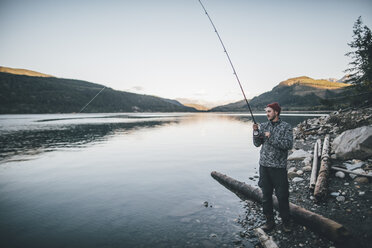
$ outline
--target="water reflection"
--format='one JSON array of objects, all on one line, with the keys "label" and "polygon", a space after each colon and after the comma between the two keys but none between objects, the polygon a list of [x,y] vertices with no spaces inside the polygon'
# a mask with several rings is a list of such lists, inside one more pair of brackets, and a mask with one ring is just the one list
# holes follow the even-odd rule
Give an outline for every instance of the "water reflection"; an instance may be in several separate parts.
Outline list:
[{"label": "water reflection", "polygon": [[[29,120],[20,124],[14,125],[10,121],[8,125],[2,126],[0,138],[0,162],[17,161],[31,158],[34,155],[44,152],[52,151],[62,148],[69,148],[82,147],[86,145],[104,141],[109,137],[118,133],[129,134],[138,130],[158,127],[163,125],[180,123],[185,124],[192,124],[204,122],[213,119],[222,119],[249,123],[253,122],[251,116],[247,114],[198,114],[188,115],[182,114],[178,115],[156,114],[123,114],[95,116],[63,116],[41,115],[35,120]],[[308,117],[307,115],[288,115],[284,114],[280,118],[294,126]],[[258,123],[267,121],[266,115],[262,113],[255,114],[255,118]],[[14,116],[13,121],[20,117]],[[2,118],[3,121],[8,119]]]},{"label": "water reflection", "polygon": [[[33,130],[21,130],[14,132],[3,133],[0,137],[0,161],[12,161],[11,158],[15,156],[26,155],[35,155],[44,152],[53,151],[60,148],[69,148],[82,147],[90,143],[95,143],[105,141],[109,137],[118,133],[129,134],[139,130],[153,128],[169,124],[178,122],[177,120],[167,121],[151,121],[127,123],[104,123],[94,124],[72,125],[58,126],[53,128]],[[28,158],[24,157],[22,158],[17,158],[15,161],[23,160]],[[50,119],[48,121],[54,121],[57,119]]]}]

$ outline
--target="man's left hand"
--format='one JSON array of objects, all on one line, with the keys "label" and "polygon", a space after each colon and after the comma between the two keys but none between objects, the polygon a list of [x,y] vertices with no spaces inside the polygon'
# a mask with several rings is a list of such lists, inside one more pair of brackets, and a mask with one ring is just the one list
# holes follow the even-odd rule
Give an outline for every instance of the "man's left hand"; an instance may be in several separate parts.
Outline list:
[{"label": "man's left hand", "polygon": [[270,132],[265,132],[265,137],[270,138]]}]

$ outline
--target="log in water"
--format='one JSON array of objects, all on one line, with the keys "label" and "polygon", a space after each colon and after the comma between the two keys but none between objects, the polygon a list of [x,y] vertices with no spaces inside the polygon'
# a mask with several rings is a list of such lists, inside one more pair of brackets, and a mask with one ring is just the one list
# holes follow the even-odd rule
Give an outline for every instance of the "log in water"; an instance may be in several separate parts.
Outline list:
[{"label": "log in water", "polygon": [[[318,214],[314,213],[292,203],[290,203],[290,214],[293,220],[308,227],[313,230],[323,235],[329,239],[338,243],[349,241],[351,236],[348,230],[342,225],[332,220]],[[261,189],[251,186],[215,171],[214,170],[211,174],[214,179],[215,179],[224,186],[242,198],[247,198],[256,202],[262,203],[262,193]],[[274,209],[278,209],[278,203],[277,198],[273,196]]]}]

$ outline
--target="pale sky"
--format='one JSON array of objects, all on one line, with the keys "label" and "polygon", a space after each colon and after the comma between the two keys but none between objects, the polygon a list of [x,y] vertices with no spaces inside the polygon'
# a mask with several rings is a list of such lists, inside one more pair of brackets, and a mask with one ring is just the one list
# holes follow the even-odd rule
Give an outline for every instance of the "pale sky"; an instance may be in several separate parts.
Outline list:
[{"label": "pale sky", "polygon": [[[168,0],[105,1],[91,0],[81,1],[65,0],[61,1],[49,0],[0,0],[0,66],[28,69],[64,78],[78,79],[103,84],[114,89],[169,98],[189,98],[222,103],[238,101],[243,98],[239,88],[223,50],[213,29],[197,0]],[[247,97],[251,98],[271,89],[280,82],[292,77],[305,75],[316,79],[325,78],[341,78],[350,61],[344,54],[351,50],[347,44],[352,40],[352,27],[359,15],[365,24],[372,29],[372,1],[362,0],[305,0],[282,1],[202,0],[215,24],[225,44],[238,73]]]}]

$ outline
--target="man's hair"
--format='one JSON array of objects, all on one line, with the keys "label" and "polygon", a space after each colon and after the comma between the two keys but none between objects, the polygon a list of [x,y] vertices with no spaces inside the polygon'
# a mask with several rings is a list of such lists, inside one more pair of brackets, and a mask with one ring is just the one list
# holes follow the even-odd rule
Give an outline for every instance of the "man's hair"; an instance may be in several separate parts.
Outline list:
[{"label": "man's hair", "polygon": [[269,107],[273,109],[273,110],[278,112],[278,116],[279,114],[280,116],[281,108],[278,102],[274,102],[272,103],[267,105],[267,107]]}]

